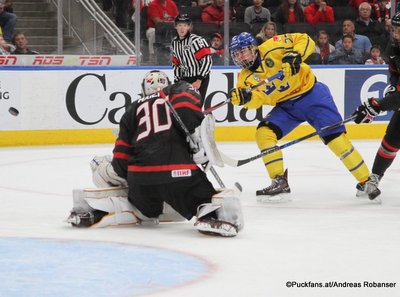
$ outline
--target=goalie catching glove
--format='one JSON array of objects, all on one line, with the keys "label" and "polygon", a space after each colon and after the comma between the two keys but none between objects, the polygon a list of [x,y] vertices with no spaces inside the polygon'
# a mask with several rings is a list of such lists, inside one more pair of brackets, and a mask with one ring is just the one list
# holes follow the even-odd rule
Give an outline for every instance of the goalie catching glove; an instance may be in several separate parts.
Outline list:
[{"label": "goalie catching glove", "polygon": [[229,91],[229,95],[231,99],[232,104],[237,105],[243,105],[247,103],[251,100],[252,94],[251,92],[247,92],[247,90],[245,89],[237,88],[233,88]]},{"label": "goalie catching glove", "polygon": [[379,104],[374,98],[369,98],[368,100],[358,107],[357,107],[356,111],[352,114],[354,116],[355,114],[356,118],[355,117],[354,122],[358,124],[363,123],[369,123],[373,121],[374,119],[381,111]]},{"label": "goalie catching glove", "polygon": [[290,52],[286,54],[285,54],[282,59],[282,70],[284,75],[287,76],[292,76],[300,72],[300,66],[301,65],[302,61],[301,55],[296,52]]}]

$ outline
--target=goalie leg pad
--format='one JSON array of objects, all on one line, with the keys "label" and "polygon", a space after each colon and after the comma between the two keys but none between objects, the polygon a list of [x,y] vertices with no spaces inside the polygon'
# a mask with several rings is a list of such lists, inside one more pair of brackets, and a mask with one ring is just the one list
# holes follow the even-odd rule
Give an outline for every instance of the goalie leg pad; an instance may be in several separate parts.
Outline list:
[{"label": "goalie leg pad", "polygon": [[244,224],[244,220],[243,216],[241,203],[239,199],[235,194],[235,191],[231,189],[227,189],[223,191],[216,194],[212,197],[212,203],[222,206],[216,210],[218,220],[225,221],[231,223],[237,227],[239,232],[243,228]]},{"label": "goalie leg pad", "polygon": [[235,195],[235,191],[231,189],[226,189],[212,196],[212,203],[209,203],[199,206],[198,215],[198,219],[195,224],[196,229],[200,232],[206,234],[219,235],[227,237],[236,236],[239,231],[243,229],[244,222],[241,204],[239,199]]},{"label": "goalie leg pad", "polygon": [[75,213],[76,214],[93,213],[94,210],[99,210],[108,214],[102,217],[100,221],[94,222],[93,227],[102,227],[125,224],[134,224],[138,223],[138,219],[134,213],[134,208],[128,200],[127,197],[128,189],[125,187],[116,188],[77,189],[73,189],[73,207],[71,214]]},{"label": "goalie leg pad", "polygon": [[[134,206],[128,200],[128,187],[109,187],[107,188],[79,189],[73,189],[73,209],[71,210],[71,214],[79,215],[86,214],[90,217],[89,213],[93,213],[96,209],[107,213],[99,222],[91,224],[94,227],[102,227],[125,224],[135,224],[139,223],[143,225],[151,225],[158,224],[158,222],[177,222],[186,221],[186,219],[177,212],[168,204],[164,202],[163,214],[156,218],[149,218],[145,216]],[[69,219],[69,223],[77,221]]]}]

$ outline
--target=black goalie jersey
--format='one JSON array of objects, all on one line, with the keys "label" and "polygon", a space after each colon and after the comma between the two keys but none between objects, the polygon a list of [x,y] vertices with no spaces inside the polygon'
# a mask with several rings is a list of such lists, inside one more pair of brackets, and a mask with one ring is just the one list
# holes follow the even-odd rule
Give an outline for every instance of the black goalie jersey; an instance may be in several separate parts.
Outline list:
[{"label": "black goalie jersey", "polygon": [[[193,162],[190,152],[189,144],[186,140],[186,135],[174,118],[168,106],[160,95],[156,93],[133,102],[121,118],[119,135],[114,146],[112,164],[117,174],[127,179],[130,184],[140,184],[145,185],[170,183],[187,178],[199,172],[200,168]],[[200,94],[193,89],[191,85],[185,82],[178,82],[170,87],[169,94],[169,100],[190,132],[193,133],[195,128],[200,125],[203,117],[201,106]]]}]

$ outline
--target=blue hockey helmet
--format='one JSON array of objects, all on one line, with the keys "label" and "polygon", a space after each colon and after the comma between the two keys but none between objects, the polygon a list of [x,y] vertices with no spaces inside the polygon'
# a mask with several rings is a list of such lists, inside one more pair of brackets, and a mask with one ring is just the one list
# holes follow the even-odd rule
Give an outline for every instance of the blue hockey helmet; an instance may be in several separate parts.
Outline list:
[{"label": "blue hockey helmet", "polygon": [[230,48],[231,57],[236,65],[242,68],[250,68],[254,63],[257,58],[258,54],[258,50],[257,43],[255,39],[251,34],[247,32],[243,32],[233,37],[231,41]]}]

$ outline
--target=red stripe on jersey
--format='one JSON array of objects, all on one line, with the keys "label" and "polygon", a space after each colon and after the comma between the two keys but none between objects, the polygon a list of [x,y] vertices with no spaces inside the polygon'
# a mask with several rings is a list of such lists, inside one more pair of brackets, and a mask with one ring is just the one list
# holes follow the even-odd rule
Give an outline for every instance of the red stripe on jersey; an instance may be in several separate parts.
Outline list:
[{"label": "red stripe on jersey", "polygon": [[182,93],[172,95],[169,100],[171,103],[172,104],[175,99],[178,98],[183,97],[187,97],[194,101],[195,103],[199,104],[201,103],[199,99],[197,97],[190,93],[186,92],[182,92]]},{"label": "red stripe on jersey", "polygon": [[195,57],[197,60],[201,60],[204,56],[212,54],[211,53],[211,49],[209,48],[201,48],[200,50],[195,53]]},{"label": "red stripe on jersey", "polygon": [[178,58],[174,56],[172,56],[172,63],[177,66],[181,64]]},{"label": "red stripe on jersey", "polygon": [[115,143],[116,146],[123,146],[128,147],[132,147],[134,146],[130,144],[125,142],[126,141],[120,140],[122,139],[117,139]]},{"label": "red stripe on jersey", "polygon": [[173,164],[169,165],[161,165],[145,166],[129,165],[128,167],[128,171],[133,172],[158,172],[167,171],[187,169],[195,170],[199,169],[197,165],[195,164]]},{"label": "red stripe on jersey", "polygon": [[384,147],[385,147],[393,151],[394,152],[395,152],[399,151],[399,148],[394,147],[389,144],[384,140],[386,139],[383,139],[382,143]]},{"label": "red stripe on jersey", "polygon": [[121,159],[128,160],[130,156],[131,155],[119,152],[114,152],[113,156],[118,159]]},{"label": "red stripe on jersey", "polygon": [[176,109],[183,108],[187,108],[191,109],[195,111],[202,112],[202,109],[198,106],[192,103],[188,102],[179,102],[181,103],[174,104],[173,108],[174,107]]}]

